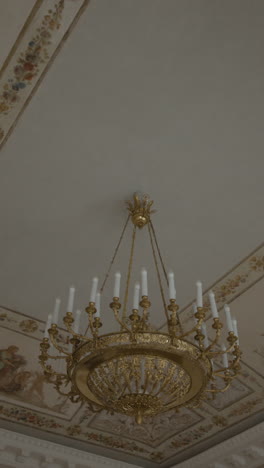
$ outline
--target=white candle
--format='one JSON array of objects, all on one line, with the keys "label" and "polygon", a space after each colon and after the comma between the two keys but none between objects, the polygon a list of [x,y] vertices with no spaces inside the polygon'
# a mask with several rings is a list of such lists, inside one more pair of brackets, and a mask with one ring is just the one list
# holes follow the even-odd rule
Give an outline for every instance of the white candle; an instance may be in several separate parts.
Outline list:
[{"label": "white candle", "polygon": [[[223,367],[226,368],[228,368],[228,360],[227,353],[225,352],[222,356]],[[221,346],[222,351],[226,351],[226,349],[225,345],[223,343]]]},{"label": "white candle", "polygon": [[49,336],[48,331],[51,326],[52,320],[52,314],[48,314],[45,330],[44,334],[44,338],[48,338]]},{"label": "white candle", "polygon": [[92,281],[92,286],[90,296],[90,302],[91,302],[95,303],[95,299],[97,290],[98,282],[98,278],[96,277],[94,277]]},{"label": "white candle", "polygon": [[136,282],[134,288],[133,306],[133,309],[137,309],[138,311],[139,307],[139,298],[140,290],[140,286],[139,282]]},{"label": "white candle", "polygon": [[58,324],[59,311],[61,302],[61,299],[60,298],[56,298],[55,303],[53,314],[52,323],[57,324]]},{"label": "white candle", "polygon": [[204,323],[202,323],[201,328],[202,332],[204,336],[205,337],[203,342],[206,349],[209,345],[207,331],[206,324]]},{"label": "white candle", "polygon": [[114,289],[113,297],[115,297],[119,298],[120,296],[120,288],[121,274],[120,272],[116,272],[115,274],[115,278]]},{"label": "white candle", "polygon": [[[99,318],[100,316],[100,307],[101,295],[102,294],[98,293],[96,295],[95,303],[96,313],[94,314],[94,318],[95,317]],[[116,297],[120,297],[118,296],[113,296]]]},{"label": "white candle", "polygon": [[224,308],[226,319],[227,326],[228,332],[233,332],[233,325],[231,316],[230,311],[230,309],[228,305],[225,305]]},{"label": "white candle", "polygon": [[76,310],[76,312],[73,325],[73,330],[76,334],[77,333],[79,332],[80,322],[81,314],[81,310]]},{"label": "white candle", "polygon": [[74,287],[70,287],[69,290],[69,295],[68,299],[67,312],[73,312],[74,297],[75,293],[75,289]]},{"label": "white candle", "polygon": [[202,283],[199,281],[196,282],[197,292],[197,307],[203,307],[203,303],[202,288]]},{"label": "white candle", "polygon": [[197,325],[197,320],[195,316],[195,315],[197,311],[197,306],[195,301],[192,305],[193,311],[194,316],[195,326]]},{"label": "white candle", "polygon": [[148,289],[147,274],[147,270],[144,268],[142,268],[141,273],[142,292],[142,296],[148,296]]},{"label": "white candle", "polygon": [[[238,338],[239,338],[238,336],[237,320],[236,319],[232,319],[233,328],[235,336]],[[239,339],[238,339],[236,343],[239,344]]]},{"label": "white candle", "polygon": [[176,292],[174,280],[174,274],[171,270],[168,274],[169,288],[169,299],[176,299]]},{"label": "white candle", "polygon": [[219,316],[216,304],[215,297],[214,293],[211,290],[209,293],[209,300],[211,308],[211,310],[213,318],[219,318]]}]

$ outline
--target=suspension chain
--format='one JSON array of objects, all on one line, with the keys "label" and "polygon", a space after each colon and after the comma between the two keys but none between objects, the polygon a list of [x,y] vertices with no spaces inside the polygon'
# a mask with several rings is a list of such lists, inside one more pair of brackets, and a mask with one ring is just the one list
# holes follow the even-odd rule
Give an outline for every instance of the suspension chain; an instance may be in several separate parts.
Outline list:
[{"label": "suspension chain", "polygon": [[[152,224],[150,223],[149,222],[148,227],[149,235],[151,244],[154,261],[158,278],[160,290],[161,295],[164,309],[165,315],[167,319],[168,320],[169,320],[169,316],[168,313],[167,308],[164,291],[163,288],[160,273],[157,258],[154,245],[152,231],[150,225]],[[164,276],[167,277],[167,276],[168,275]]]},{"label": "suspension chain", "polygon": [[159,256],[160,262],[161,263],[164,275],[167,285],[167,286],[169,285],[168,280],[167,272],[165,267],[164,262],[161,255],[160,249],[158,244],[155,230],[152,222],[150,218],[149,224],[150,222],[150,225],[153,235],[157,250]]},{"label": "suspension chain", "polygon": [[136,236],[136,231],[137,227],[135,226],[134,225],[132,236],[132,240],[130,254],[128,269],[127,273],[126,288],[125,293],[123,310],[122,315],[122,320],[125,320],[127,315],[127,308],[128,298],[129,288],[131,276],[132,267],[134,255],[135,240]]},{"label": "suspension chain", "polygon": [[100,289],[100,293],[102,293],[104,289],[106,283],[110,274],[112,266],[115,260],[121,243],[125,233],[131,215],[129,214],[126,221],[124,226],[119,240],[115,250],[114,253],[113,257],[111,261],[106,274],[104,280]]},{"label": "suspension chain", "polygon": [[[150,220],[149,224],[150,224],[151,231],[152,231],[157,250],[165,278],[167,285],[169,286],[168,276],[167,273],[162,256],[161,255],[159,245],[157,239],[157,238],[154,227],[151,220]],[[178,322],[179,329],[181,334],[183,333],[183,331],[179,316],[179,315],[178,311],[176,314]],[[165,300],[164,296],[164,292],[161,294],[163,302],[163,306],[165,302],[166,312],[166,316],[168,320],[168,314]],[[158,273],[159,279],[160,284],[161,282],[160,277]],[[153,252],[154,259],[155,259],[155,253]],[[155,260],[155,264],[156,262],[158,260]],[[163,287],[161,286],[160,286],[161,288]],[[153,247],[152,250],[153,251]]]}]

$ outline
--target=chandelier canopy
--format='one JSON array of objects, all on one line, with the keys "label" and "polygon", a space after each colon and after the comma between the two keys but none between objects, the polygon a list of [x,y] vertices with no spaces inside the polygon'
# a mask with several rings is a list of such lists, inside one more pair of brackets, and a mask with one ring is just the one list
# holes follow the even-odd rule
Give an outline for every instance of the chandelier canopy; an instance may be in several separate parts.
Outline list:
[{"label": "chandelier canopy", "polygon": [[[216,393],[226,391],[239,372],[241,352],[239,346],[236,320],[231,318],[229,306],[224,306],[227,329],[227,346],[220,344],[221,330],[223,326],[220,320],[213,291],[209,292],[210,309],[203,306],[202,283],[197,281],[197,300],[194,306],[194,315],[193,326],[188,330],[183,330],[179,316],[173,272],[167,273],[161,255],[151,217],[153,203],[148,197],[135,194],[132,202],[127,202],[129,214],[101,289],[98,292],[98,278],[93,278],[89,305],[85,309],[87,317],[85,325],[79,310],[73,316],[73,309],[75,289],[70,287],[67,311],[63,321],[70,335],[69,345],[65,346],[58,340],[59,331],[58,326],[60,299],[56,299],[54,312],[48,316],[44,337],[40,345],[41,352],[39,359],[49,383],[53,383],[59,394],[68,396],[72,402],[85,402],[94,413],[105,409],[111,413],[117,412],[134,417],[139,425],[145,417],[183,407],[197,407],[205,398],[211,398]],[[134,285],[133,307],[128,317],[127,310],[135,242],[137,231],[145,227],[148,232],[166,320],[166,331],[161,332],[151,325],[149,317],[151,304],[149,300],[147,274],[146,268],[141,270],[141,282]],[[126,282],[124,306],[119,301],[121,274],[116,272],[113,297],[110,307],[119,327],[119,332],[100,335],[101,322],[100,299],[130,219],[133,224],[132,238]],[[214,336],[209,342],[205,321],[211,317]],[[166,304],[166,297],[162,282],[162,275],[168,288],[169,304]],[[221,356],[222,363],[218,364]]]}]

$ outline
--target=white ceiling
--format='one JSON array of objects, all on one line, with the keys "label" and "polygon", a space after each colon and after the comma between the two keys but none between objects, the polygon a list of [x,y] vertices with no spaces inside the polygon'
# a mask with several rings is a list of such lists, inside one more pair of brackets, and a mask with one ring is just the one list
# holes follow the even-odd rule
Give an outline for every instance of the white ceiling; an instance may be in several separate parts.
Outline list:
[{"label": "white ceiling", "polygon": [[[264,100],[263,26],[264,4],[261,0],[176,0],[93,0],[88,7],[2,151],[0,163],[0,208],[1,218],[0,241],[0,304],[44,319],[58,293],[66,299],[68,286],[74,283],[78,289],[78,306],[85,306],[89,298],[90,280],[94,274],[103,275],[126,217],[122,203],[137,190],[145,191],[153,197],[158,211],[154,219],[167,264],[175,269],[179,301],[182,306],[194,296],[194,281],[199,277],[207,287],[262,242],[264,225],[263,210],[263,134]],[[138,257],[138,269],[148,262],[141,247]]]}]

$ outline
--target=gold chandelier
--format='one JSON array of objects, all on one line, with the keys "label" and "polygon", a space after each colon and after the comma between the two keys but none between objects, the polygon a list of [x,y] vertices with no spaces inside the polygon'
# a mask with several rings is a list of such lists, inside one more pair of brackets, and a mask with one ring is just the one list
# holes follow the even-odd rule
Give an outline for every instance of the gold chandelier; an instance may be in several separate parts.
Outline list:
[{"label": "gold chandelier", "polygon": [[[86,329],[84,333],[80,333],[81,311],[77,311],[73,316],[74,288],[70,288],[67,312],[63,321],[71,337],[69,341],[70,345],[66,347],[59,342],[58,320],[60,299],[56,299],[54,313],[48,315],[44,337],[40,345],[41,352],[39,359],[49,382],[53,383],[59,394],[67,396],[73,402],[85,402],[94,413],[105,409],[112,414],[115,412],[134,417],[140,424],[143,418],[182,407],[197,407],[204,399],[214,397],[214,393],[225,392],[239,372],[241,351],[238,344],[237,322],[231,317],[229,306],[225,306],[227,333],[227,346],[219,343],[223,325],[220,320],[213,292],[209,292],[209,297],[214,337],[209,341],[205,322],[206,316],[210,314],[209,308],[203,306],[202,284],[197,281],[197,301],[194,305],[194,326],[184,331],[179,318],[173,272],[167,273],[161,255],[151,217],[153,202],[146,196],[140,196],[136,194],[128,205],[129,214],[101,289],[97,293],[98,279],[93,277],[92,287],[89,305],[85,310],[87,314]],[[136,234],[144,226],[148,232],[167,324],[165,333],[157,330],[150,324],[149,317],[150,303],[148,294],[147,270],[141,269],[141,301],[139,283],[135,283],[132,313],[127,317],[126,313],[128,300]],[[99,330],[102,325],[100,311],[100,298],[130,219],[133,224],[132,240],[127,274],[124,307],[119,303],[121,274],[116,272],[113,298],[110,307],[119,326],[119,332],[100,335]],[[162,275],[167,284],[169,292],[169,304],[166,305],[164,289],[162,285]],[[219,364],[218,356],[222,357],[222,364]]]}]

